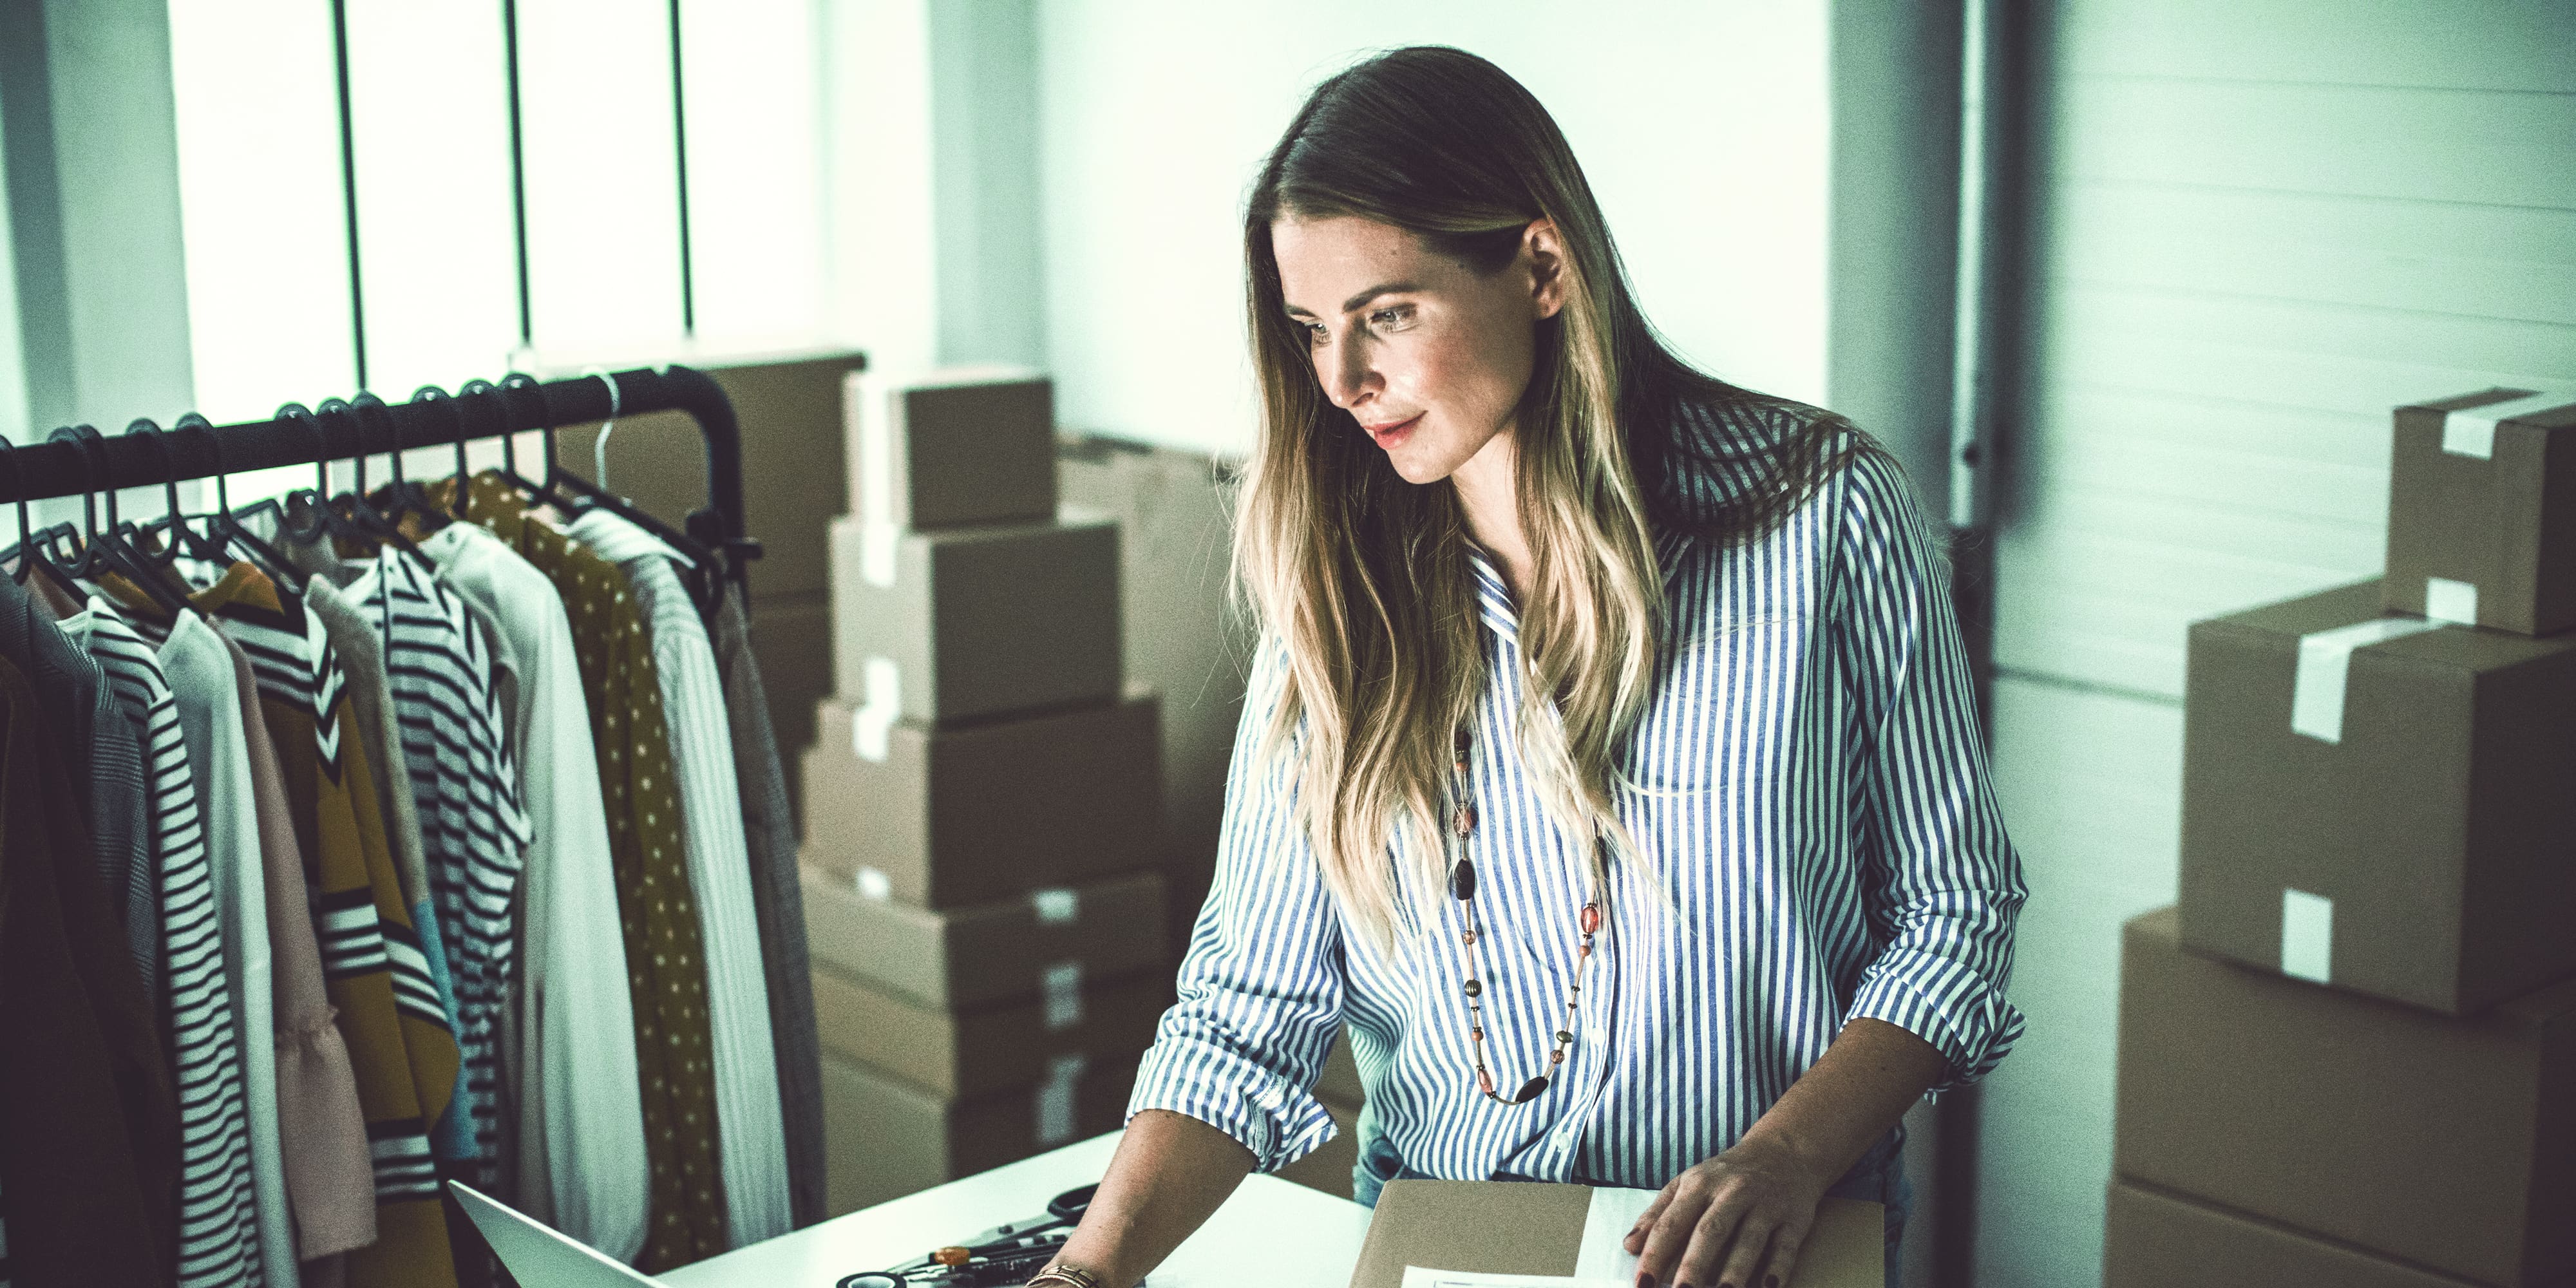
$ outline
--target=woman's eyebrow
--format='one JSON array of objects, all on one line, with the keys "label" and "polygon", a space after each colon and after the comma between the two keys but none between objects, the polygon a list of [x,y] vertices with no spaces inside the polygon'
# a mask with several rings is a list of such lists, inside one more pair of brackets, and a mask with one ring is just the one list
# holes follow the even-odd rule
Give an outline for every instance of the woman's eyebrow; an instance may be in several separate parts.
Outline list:
[{"label": "woman's eyebrow", "polygon": [[[1356,311],[1379,296],[1416,291],[1422,289],[1418,284],[1410,282],[1391,282],[1368,288],[1346,300],[1339,311],[1346,314]],[[1298,305],[1286,305],[1286,313],[1299,317],[1310,317],[1315,316]]]}]

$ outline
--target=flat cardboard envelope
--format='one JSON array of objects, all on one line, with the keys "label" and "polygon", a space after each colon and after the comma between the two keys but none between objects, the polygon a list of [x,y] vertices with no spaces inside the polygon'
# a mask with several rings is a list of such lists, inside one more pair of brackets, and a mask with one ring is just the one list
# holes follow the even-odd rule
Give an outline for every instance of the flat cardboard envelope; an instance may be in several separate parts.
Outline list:
[{"label": "flat cardboard envelope", "polygon": [[[1512,1275],[1575,1275],[1593,1195],[1592,1187],[1542,1183],[1397,1180],[1385,1184],[1349,1288],[1403,1288],[1406,1266]],[[1788,1288],[1884,1288],[1884,1214],[1880,1204],[1829,1198],[1822,1202]]]}]

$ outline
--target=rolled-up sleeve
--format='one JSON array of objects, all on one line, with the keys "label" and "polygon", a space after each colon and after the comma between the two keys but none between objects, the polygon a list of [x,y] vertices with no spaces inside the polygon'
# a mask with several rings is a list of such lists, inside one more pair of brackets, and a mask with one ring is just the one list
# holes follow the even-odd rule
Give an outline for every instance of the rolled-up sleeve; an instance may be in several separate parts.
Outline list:
[{"label": "rolled-up sleeve", "polygon": [[1342,1017],[1343,976],[1339,922],[1305,836],[1294,817],[1295,773],[1284,757],[1265,762],[1261,744],[1281,697],[1286,672],[1284,649],[1267,639],[1257,653],[1231,760],[1214,882],[1179,970],[1176,1004],[1165,1013],[1139,1071],[1127,1115],[1160,1108],[1208,1122],[1250,1149],[1259,1171],[1275,1171],[1329,1141],[1336,1130],[1330,1114],[1311,1092]]},{"label": "rolled-up sleeve", "polygon": [[1864,970],[1846,1018],[1875,1018],[1908,1030],[1934,1045],[1949,1063],[1933,1093],[1975,1081],[1996,1066],[2023,1031],[2023,1015],[2006,1000],[2018,911],[2028,896],[2020,860],[2007,835],[1992,785],[1966,657],[1946,574],[1906,481],[1891,460],[1868,453],[1843,473],[1837,564],[1827,606],[1840,688],[1847,701],[1851,781],[1871,935],[1884,949]]}]

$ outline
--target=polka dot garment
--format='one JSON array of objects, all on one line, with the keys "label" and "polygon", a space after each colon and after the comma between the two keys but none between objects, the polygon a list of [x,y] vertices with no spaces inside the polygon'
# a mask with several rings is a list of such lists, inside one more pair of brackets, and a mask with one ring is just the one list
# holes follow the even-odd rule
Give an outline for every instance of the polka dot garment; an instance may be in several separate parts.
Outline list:
[{"label": "polka dot garment", "polygon": [[494,473],[473,479],[466,518],[492,530],[551,580],[565,602],[592,721],[629,967],[652,1184],[652,1222],[638,1267],[652,1273],[726,1251],[727,1212],[719,1165],[710,1018],[698,911],[686,871],[680,804],[650,636],[622,572],[593,551],[526,513],[523,497]]}]

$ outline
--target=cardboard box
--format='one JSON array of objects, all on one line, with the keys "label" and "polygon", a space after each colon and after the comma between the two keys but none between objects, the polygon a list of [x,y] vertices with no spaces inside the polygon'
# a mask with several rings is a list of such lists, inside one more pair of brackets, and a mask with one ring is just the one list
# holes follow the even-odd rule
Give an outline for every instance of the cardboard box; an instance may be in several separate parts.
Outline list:
[{"label": "cardboard box", "polygon": [[851,881],[861,893],[930,908],[949,908],[1025,897],[1031,890],[1073,886],[1151,865],[1158,854],[1157,698],[1138,689],[1115,702],[1056,710],[1041,715],[954,728],[933,728],[900,719],[883,726],[881,741],[865,737],[865,713],[838,699],[817,706],[818,739],[804,759],[806,861]]},{"label": "cardboard box", "polygon": [[2172,908],[2131,920],[2124,935],[2117,1088],[2116,1174],[2479,1283],[2524,1288],[2576,1273],[2576,980],[2552,986],[2471,1019],[2451,1019],[2184,952]]},{"label": "cardboard box", "polygon": [[1068,513],[1061,522],[913,532],[837,518],[831,526],[835,693],[916,720],[936,724],[1111,697],[1121,684],[1117,529],[1106,519]]},{"label": "cardboard box", "polygon": [[1327,1100],[1325,1106],[1335,1121],[1338,1133],[1332,1140],[1277,1172],[1277,1177],[1344,1199],[1352,1198],[1357,1155],[1357,1105],[1337,1103]]},{"label": "cardboard box", "polygon": [[2194,624],[2189,637],[2180,886],[2182,927],[2190,947],[2241,962],[2451,1014],[2468,1014],[2576,972],[2576,636],[2537,638],[2381,615],[2378,587],[2364,583]]},{"label": "cardboard box", "polygon": [[2384,602],[2388,609],[2529,634],[2549,634],[2576,626],[2576,391],[2492,390],[2395,409]]},{"label": "cardboard box", "polygon": [[1054,515],[1057,503],[1052,383],[1035,369],[978,365],[912,373],[854,372],[846,380],[851,509],[862,521],[922,530],[980,524],[1042,522]]},{"label": "cardboard box", "polygon": [[2405,1265],[2274,1223],[2132,1182],[2114,1179],[2109,1191],[2104,1260],[2104,1288],[2333,1288],[2481,1288],[2470,1281]]},{"label": "cardboard box", "polygon": [[1132,974],[1123,979],[1085,982],[1074,976],[1042,998],[962,1011],[919,1006],[817,963],[812,972],[818,1029],[823,1047],[844,1059],[892,1074],[945,1098],[970,1098],[1043,1081],[1056,1060],[1069,1055],[1085,1056],[1096,1065],[1135,1062],[1153,1041],[1156,1025],[1171,1000],[1171,980],[1159,974]]},{"label": "cardboard box", "polygon": [[1136,1071],[1135,1061],[1061,1070],[1041,1084],[968,1100],[945,1099],[887,1074],[841,1060],[827,1052],[822,1061],[827,1153],[827,1208],[837,1216],[1019,1160],[1070,1142],[1120,1128]]},{"label": "cardboard box", "polygon": [[805,918],[812,958],[900,999],[928,1008],[967,1009],[1042,998],[1065,979],[1106,980],[1141,972],[1169,975],[1167,946],[1159,932],[1163,914],[1163,876],[1149,870],[999,901],[940,910],[865,896],[848,879],[809,865],[803,868]]},{"label": "cardboard box", "polygon": [[[1445,1270],[1508,1274],[1573,1275],[1593,1192],[1589,1187],[1543,1183],[1395,1180],[1384,1186],[1351,1281],[1351,1288],[1400,1288],[1408,1264]],[[1826,1198],[1786,1288],[1884,1288],[1884,1214],[1880,1204]]]}]

